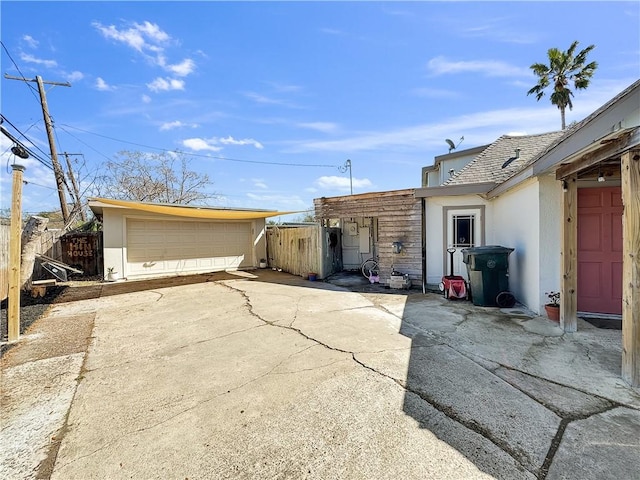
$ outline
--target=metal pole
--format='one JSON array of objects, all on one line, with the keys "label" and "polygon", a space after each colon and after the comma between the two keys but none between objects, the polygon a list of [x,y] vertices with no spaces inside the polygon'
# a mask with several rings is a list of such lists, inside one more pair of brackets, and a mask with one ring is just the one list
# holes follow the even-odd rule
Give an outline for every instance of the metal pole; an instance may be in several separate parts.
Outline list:
[{"label": "metal pole", "polygon": [[350,177],[350,194],[353,195],[353,190],[352,175],[352,171],[351,160],[349,159],[347,159],[345,165],[347,168],[348,166]]}]

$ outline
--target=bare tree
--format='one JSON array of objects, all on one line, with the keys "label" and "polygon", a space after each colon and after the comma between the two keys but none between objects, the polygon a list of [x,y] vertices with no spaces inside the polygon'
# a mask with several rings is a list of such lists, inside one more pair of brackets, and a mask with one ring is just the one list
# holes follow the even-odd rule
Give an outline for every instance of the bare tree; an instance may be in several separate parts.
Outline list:
[{"label": "bare tree", "polygon": [[177,204],[190,204],[207,200],[216,196],[206,192],[206,188],[212,185],[207,174],[199,173],[189,169],[189,160],[186,155],[180,152],[176,153],[148,153],[136,151],[122,151],[117,154],[116,160],[105,162],[103,172],[95,178],[94,187],[95,195],[117,199],[150,202]]}]

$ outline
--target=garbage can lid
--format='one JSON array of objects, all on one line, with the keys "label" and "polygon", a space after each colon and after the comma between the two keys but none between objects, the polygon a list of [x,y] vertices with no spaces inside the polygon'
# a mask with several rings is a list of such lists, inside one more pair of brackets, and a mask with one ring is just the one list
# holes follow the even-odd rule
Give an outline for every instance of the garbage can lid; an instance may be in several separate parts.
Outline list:
[{"label": "garbage can lid", "polygon": [[482,254],[499,254],[510,253],[515,250],[513,248],[505,247],[497,245],[490,245],[486,246],[481,246],[465,248],[461,250],[463,254],[469,254],[473,255]]}]

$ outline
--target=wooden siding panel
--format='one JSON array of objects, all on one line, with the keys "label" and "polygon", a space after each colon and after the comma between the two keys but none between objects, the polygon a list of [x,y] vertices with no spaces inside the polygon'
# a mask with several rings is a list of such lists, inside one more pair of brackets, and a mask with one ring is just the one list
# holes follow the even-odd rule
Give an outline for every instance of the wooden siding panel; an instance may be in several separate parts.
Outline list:
[{"label": "wooden siding panel", "polygon": [[[422,220],[421,201],[414,196],[415,189],[397,191],[381,192],[340,197],[320,198],[314,200],[315,211],[317,220],[361,218],[377,218],[377,235],[374,247],[379,262],[381,283],[388,284],[393,269],[409,276],[414,286],[421,285],[422,281],[422,234],[421,230]],[[397,241],[402,242],[403,248],[401,254],[394,254],[392,244]]]},{"label": "wooden siding panel", "polygon": [[322,246],[320,242],[322,228],[318,225],[305,227],[285,227],[271,226],[267,228],[267,241],[268,263],[269,267],[281,269],[286,272],[304,277],[311,273],[316,273],[322,277]]},{"label": "wooden siding panel", "polygon": [[[10,226],[4,224],[0,226],[0,302],[8,297],[8,290],[9,244],[9,238]],[[65,232],[62,230],[46,230],[38,237],[35,252],[61,261],[61,254],[62,252],[59,237]],[[32,279],[39,279],[48,274],[42,268],[39,261],[35,261]]]}]

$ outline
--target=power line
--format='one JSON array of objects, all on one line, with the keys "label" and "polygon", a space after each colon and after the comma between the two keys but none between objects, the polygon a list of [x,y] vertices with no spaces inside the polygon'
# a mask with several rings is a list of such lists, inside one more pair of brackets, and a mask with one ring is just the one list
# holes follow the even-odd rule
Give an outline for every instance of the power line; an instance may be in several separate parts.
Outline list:
[{"label": "power line", "polygon": [[65,198],[64,183],[64,173],[58,161],[56,148],[53,131],[52,120],[48,110],[45,88],[44,84],[59,86],[71,87],[70,82],[63,82],[47,81],[43,80],[41,76],[36,75],[35,79],[31,79],[15,77],[5,74],[4,78],[26,82],[36,82],[38,86],[39,98],[43,114],[44,122],[47,133],[51,155],[51,161],[57,185],[62,215],[65,223],[69,220],[69,215],[67,203]]},{"label": "power line", "polygon": [[8,123],[15,131],[17,131],[19,135],[31,144],[42,153],[46,157],[50,156],[49,155],[49,154],[43,151],[36,143],[32,141],[27,137],[26,137],[25,133],[36,125],[38,123],[37,121],[32,124],[24,133],[3,115],[1,113],[0,116],[4,122]]},{"label": "power line", "polygon": [[16,144],[22,147],[29,155],[37,160],[48,168],[53,170],[53,166],[41,158],[32,151],[16,138],[6,129],[0,125],[0,131],[12,141]]},{"label": "power line", "polygon": [[79,142],[83,144],[87,147],[106,159],[106,160],[111,161],[112,159],[103,153],[99,151],[70,132],[66,129],[64,127],[64,123],[63,125],[59,125],[60,129],[75,139]]},{"label": "power line", "polygon": [[[4,43],[0,40],[0,44],[1,44],[4,50],[11,61],[22,77],[25,78],[24,74],[22,72],[17,64],[11,55]],[[39,97],[37,96],[36,95],[36,91],[35,87],[34,87],[28,83],[25,82],[27,86],[38,103],[40,103]]]},{"label": "power line", "polygon": [[[340,168],[336,165],[322,164],[307,164],[297,163],[273,162],[250,160],[233,158],[199,154],[195,153],[188,153],[189,156],[235,162],[257,164],[274,165],[296,167],[309,167],[332,168]],[[100,137],[113,141],[127,144],[168,153],[187,153],[179,150],[172,150],[138,143],[119,139],[86,130],[66,124],[61,125],[69,128]]]},{"label": "power line", "polygon": [[23,180],[23,183],[26,185],[31,185],[52,190],[57,191],[57,188],[43,185],[32,182],[31,181]]}]

